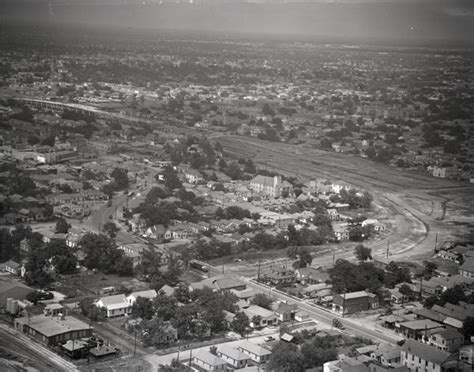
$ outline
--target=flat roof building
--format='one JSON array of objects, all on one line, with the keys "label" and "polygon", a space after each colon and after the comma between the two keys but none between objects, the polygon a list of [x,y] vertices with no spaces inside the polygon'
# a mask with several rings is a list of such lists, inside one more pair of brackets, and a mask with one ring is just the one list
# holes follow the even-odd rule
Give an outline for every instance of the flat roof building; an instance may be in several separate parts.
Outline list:
[{"label": "flat roof building", "polygon": [[14,328],[37,340],[39,342],[48,346],[52,346],[64,343],[70,340],[75,340],[86,337],[92,336],[93,328],[86,323],[72,316],[53,316],[38,315],[34,316],[28,316],[15,319]]}]

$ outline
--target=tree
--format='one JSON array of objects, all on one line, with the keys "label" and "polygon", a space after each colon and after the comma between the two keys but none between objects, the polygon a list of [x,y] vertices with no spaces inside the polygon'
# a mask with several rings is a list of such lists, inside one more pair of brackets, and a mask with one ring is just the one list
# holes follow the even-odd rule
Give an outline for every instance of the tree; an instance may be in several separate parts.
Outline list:
[{"label": "tree", "polygon": [[236,162],[233,162],[229,164],[226,169],[225,172],[232,180],[237,180],[241,178],[242,173],[240,169],[240,168]]},{"label": "tree", "polygon": [[17,252],[18,251],[14,248],[12,236],[9,230],[5,228],[1,228],[3,229],[0,229],[0,260],[3,262],[8,260],[12,258]]},{"label": "tree", "polygon": [[130,274],[133,267],[131,260],[127,257],[123,257],[123,251],[118,249],[115,241],[102,234],[89,233],[82,237],[79,243],[85,255],[84,264],[88,269],[97,269],[107,274],[110,273],[118,273],[122,275],[126,275]]},{"label": "tree", "polygon": [[182,187],[182,184],[178,177],[177,173],[174,169],[173,167],[169,166],[164,169],[163,173],[164,181],[164,185],[170,190],[178,189]]},{"label": "tree", "polygon": [[262,322],[262,317],[260,315],[256,315],[252,317],[251,322],[252,323],[254,328],[259,328],[260,326],[261,320]]},{"label": "tree", "polygon": [[361,241],[369,238],[370,236],[370,231],[368,227],[364,227],[356,225],[349,229],[349,239],[352,241]]},{"label": "tree", "polygon": [[426,280],[429,280],[434,274],[437,269],[437,265],[434,263],[429,261],[425,261],[423,262],[424,266],[424,269],[423,274]]},{"label": "tree", "polygon": [[116,168],[112,171],[111,175],[114,179],[114,184],[115,190],[123,190],[128,188],[129,186],[128,172],[126,169],[120,168]]},{"label": "tree", "polygon": [[273,108],[267,103],[265,103],[262,107],[262,111],[263,115],[270,116],[274,116],[275,114],[275,112]]},{"label": "tree", "polygon": [[256,294],[250,302],[250,303],[254,305],[259,306],[266,309],[271,310],[271,306],[273,302],[273,300],[269,297],[263,293],[259,293],[257,294]]},{"label": "tree", "polygon": [[461,301],[465,301],[467,299],[466,298],[463,287],[461,285],[457,284],[451,288],[449,288],[440,295],[440,298],[438,304],[442,306],[443,306],[447,303],[453,304],[456,305]]},{"label": "tree", "polygon": [[241,312],[237,312],[234,318],[231,323],[231,329],[236,332],[242,336],[245,336],[249,327],[250,327],[250,321],[248,317],[245,313]]},{"label": "tree", "polygon": [[104,310],[98,307],[94,304],[94,300],[91,298],[84,298],[79,302],[79,306],[81,310],[81,313],[93,321],[97,321],[103,319],[104,317]]},{"label": "tree", "polygon": [[143,297],[138,297],[132,307],[131,314],[132,318],[140,318],[148,320],[152,318],[154,316],[155,312],[153,302],[151,299]]},{"label": "tree", "polygon": [[268,362],[268,370],[276,372],[305,372],[304,361],[303,356],[296,345],[280,341],[273,347],[272,354]]},{"label": "tree", "polygon": [[59,218],[56,223],[56,225],[55,229],[56,233],[64,234],[68,233],[68,231],[71,226],[64,218]]},{"label": "tree", "polygon": [[474,318],[473,316],[469,316],[464,320],[463,325],[462,332],[467,342],[470,342],[470,340],[474,335]]},{"label": "tree", "polygon": [[[404,284],[400,286],[399,291],[402,295],[402,296],[406,296],[409,300],[411,297],[413,292],[412,291],[409,285],[405,284]],[[402,304],[403,302],[403,297],[402,299]]]},{"label": "tree", "polygon": [[120,230],[120,228],[116,226],[117,225],[113,222],[109,221],[105,223],[103,227],[103,231],[111,238],[115,238],[117,234]]},{"label": "tree", "polygon": [[363,262],[372,259],[371,250],[371,249],[361,244],[360,244],[355,247],[354,254],[356,257],[358,261]]},{"label": "tree", "polygon": [[163,291],[159,291],[157,296],[153,301],[157,316],[165,321],[169,320],[176,317],[176,313],[178,308],[178,304],[176,299],[172,297],[166,295]]},{"label": "tree", "polygon": [[312,257],[310,252],[309,249],[305,248],[301,248],[299,251],[298,255],[299,257],[299,268],[303,268],[311,265],[312,261]]}]

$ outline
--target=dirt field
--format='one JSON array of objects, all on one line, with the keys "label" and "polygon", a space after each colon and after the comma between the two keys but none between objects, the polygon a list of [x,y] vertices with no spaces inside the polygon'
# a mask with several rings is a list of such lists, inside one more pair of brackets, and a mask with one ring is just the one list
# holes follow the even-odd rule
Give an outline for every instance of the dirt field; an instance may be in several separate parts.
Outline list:
[{"label": "dirt field", "polygon": [[[384,209],[395,221],[392,231],[385,239],[369,242],[375,256],[385,256],[388,244],[390,248],[390,256],[394,259],[405,259],[409,257],[421,260],[431,256],[436,242],[438,247],[445,241],[463,237],[469,235],[467,223],[453,225],[452,219],[468,218],[474,209],[474,199],[469,195],[474,195],[474,185],[435,178],[426,175],[399,171],[397,169],[363,159],[341,154],[312,149],[307,147],[273,143],[251,138],[235,136],[223,136],[218,139],[226,151],[237,157],[257,159],[258,164],[271,171],[275,171],[291,176],[296,176],[304,181],[316,178],[326,178],[336,181],[344,181],[367,190],[373,194],[375,204]],[[458,205],[463,205],[463,209],[458,209]]]}]

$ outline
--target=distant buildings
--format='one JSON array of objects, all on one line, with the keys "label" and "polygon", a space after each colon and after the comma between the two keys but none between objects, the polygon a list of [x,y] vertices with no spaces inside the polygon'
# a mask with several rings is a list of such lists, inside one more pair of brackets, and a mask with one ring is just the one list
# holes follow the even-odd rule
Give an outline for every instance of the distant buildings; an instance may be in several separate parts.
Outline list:
[{"label": "distant buildings", "polygon": [[284,195],[291,195],[293,192],[293,187],[290,183],[286,181],[282,181],[281,176],[267,177],[269,176],[258,175],[250,181],[249,187],[252,191],[256,193],[260,193],[270,197],[278,197]]}]

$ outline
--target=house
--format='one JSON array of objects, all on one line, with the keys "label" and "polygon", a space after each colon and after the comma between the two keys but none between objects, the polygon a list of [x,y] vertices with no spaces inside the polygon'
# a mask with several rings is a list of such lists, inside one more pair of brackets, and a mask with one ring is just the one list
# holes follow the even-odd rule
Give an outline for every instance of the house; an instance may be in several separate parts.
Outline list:
[{"label": "house", "polygon": [[362,220],[361,226],[364,227],[370,227],[373,231],[378,232],[386,231],[384,230],[386,229],[385,225],[376,219],[367,219],[363,221]]},{"label": "house", "polygon": [[278,286],[284,284],[292,283],[294,281],[295,277],[293,270],[283,267],[277,266],[279,267],[271,267],[270,269],[270,273],[269,273],[264,276],[264,280],[276,286]]},{"label": "house", "polygon": [[[278,324],[278,318],[273,311],[268,310],[262,307],[255,305],[251,305],[248,307],[241,310],[246,314],[250,321],[250,326],[253,328],[260,328],[268,326],[273,326]],[[258,324],[254,323],[258,320],[259,322]]]},{"label": "house", "polygon": [[5,271],[17,276],[24,276],[25,272],[24,267],[23,265],[12,260],[10,260],[4,263],[4,269]]},{"label": "house", "polygon": [[260,193],[273,198],[278,197],[284,195],[289,195],[293,194],[293,187],[290,183],[286,181],[282,181],[282,177],[280,176],[269,177],[269,176],[258,175],[251,180],[249,185],[249,189],[256,193]]},{"label": "house", "polygon": [[143,291],[133,292],[126,298],[129,304],[129,306],[133,306],[133,304],[137,301],[138,297],[146,298],[152,300],[157,297],[157,292],[154,290],[145,290],[147,291]]},{"label": "house", "polygon": [[390,366],[394,367],[401,366],[401,348],[399,347],[387,344],[382,345],[377,345],[375,350],[373,350],[370,354],[371,359],[375,360],[383,366]]},{"label": "house", "polygon": [[309,298],[318,298],[330,295],[332,294],[332,285],[324,283],[314,284],[312,284],[308,286],[301,291],[304,297]]},{"label": "house", "polygon": [[304,311],[298,311],[295,315],[295,320],[298,322],[305,322],[310,320],[310,315]]},{"label": "house", "polygon": [[464,341],[464,336],[456,330],[452,329],[447,329],[431,334],[426,342],[431,346],[435,347],[440,350],[446,351],[452,353],[459,351],[460,348]]},{"label": "house", "polygon": [[224,360],[206,350],[199,350],[192,354],[192,362],[198,366],[201,369],[205,371],[227,371],[227,362]]},{"label": "house", "polygon": [[157,337],[156,342],[159,344],[167,345],[175,343],[178,341],[178,330],[168,321],[164,322],[164,323],[160,333],[157,336],[155,333],[155,337]]},{"label": "house", "polygon": [[53,346],[63,343],[69,340],[77,340],[83,338],[92,336],[93,328],[88,324],[72,316],[46,316],[42,314],[41,315],[37,315],[18,318],[15,319],[14,328],[28,335],[44,345]]},{"label": "house", "polygon": [[470,278],[474,279],[474,257],[467,257],[464,263],[461,265],[460,270],[460,275],[463,277]]},{"label": "house", "polygon": [[365,311],[378,308],[379,304],[376,295],[365,291],[360,291],[358,292],[347,293],[341,294],[334,294],[332,307],[333,311],[340,312],[342,315],[351,314],[361,311]]},{"label": "house", "polygon": [[345,241],[349,240],[349,224],[347,223],[333,223],[332,227],[337,241]]},{"label": "house", "polygon": [[246,284],[241,281],[236,279],[228,278],[222,275],[217,276],[205,279],[199,282],[191,283],[189,287],[191,291],[198,289],[202,289],[206,287],[210,288],[216,291],[229,291],[233,289],[238,291],[246,289]]},{"label": "house", "polygon": [[295,304],[289,304],[282,302],[280,302],[275,304],[274,311],[279,320],[282,322],[290,321],[295,319],[295,314],[297,313],[298,309],[297,305]]},{"label": "house", "polygon": [[295,270],[296,281],[304,285],[308,285],[320,283],[325,283],[329,279],[329,275],[321,270],[311,267],[307,267],[303,268],[299,268]]},{"label": "house", "polygon": [[246,354],[239,350],[227,344],[223,344],[218,347],[217,355],[224,360],[233,368],[237,369],[245,367],[250,361],[250,357]]},{"label": "house", "polygon": [[102,297],[96,302],[96,306],[104,309],[106,313],[106,317],[114,317],[118,316],[127,315],[130,313],[131,309],[126,297],[124,294]]},{"label": "house", "polygon": [[237,349],[249,356],[252,361],[256,363],[261,364],[266,363],[269,359],[272,353],[272,352],[247,340],[244,340],[237,344]]},{"label": "house", "polygon": [[172,232],[164,227],[163,225],[153,225],[155,226],[148,227],[143,236],[148,238],[155,239],[160,243],[165,241],[166,240],[170,240],[172,237]]},{"label": "house", "polygon": [[403,344],[401,352],[401,364],[408,367],[411,372],[416,372],[420,371],[429,372],[443,372],[442,364],[450,357],[450,353],[440,350],[428,345],[409,339]]},{"label": "house", "polygon": [[187,169],[185,172],[185,178],[187,181],[187,182],[191,184],[195,184],[199,182],[204,180],[203,176],[202,175],[199,171],[192,169]]},{"label": "house", "polygon": [[443,324],[430,320],[423,319],[421,320],[416,320],[400,323],[396,327],[396,331],[403,336],[408,339],[422,340],[424,336],[427,340],[427,334],[428,332],[432,333],[434,331],[438,332],[444,330]]},{"label": "house", "polygon": [[432,167],[432,174],[434,177],[441,178],[453,178],[457,177],[458,173],[458,169],[455,167]]},{"label": "house", "polygon": [[53,303],[45,306],[45,307],[43,310],[44,315],[49,316],[57,316],[63,314],[64,310],[65,310],[64,306],[58,303]]}]

